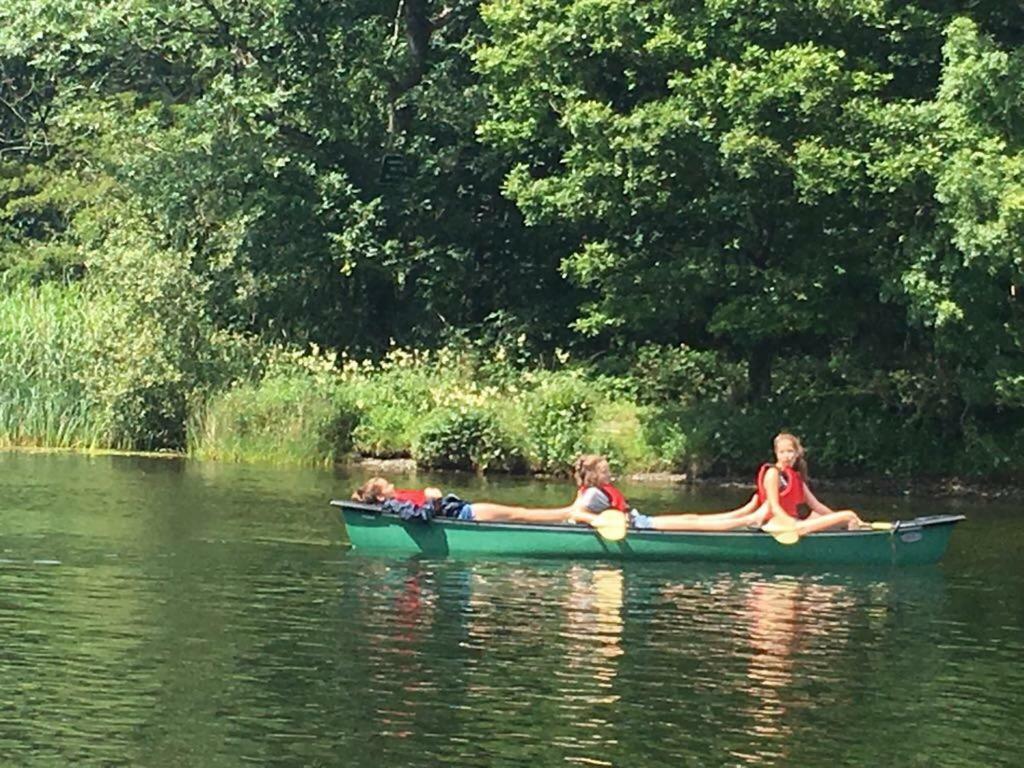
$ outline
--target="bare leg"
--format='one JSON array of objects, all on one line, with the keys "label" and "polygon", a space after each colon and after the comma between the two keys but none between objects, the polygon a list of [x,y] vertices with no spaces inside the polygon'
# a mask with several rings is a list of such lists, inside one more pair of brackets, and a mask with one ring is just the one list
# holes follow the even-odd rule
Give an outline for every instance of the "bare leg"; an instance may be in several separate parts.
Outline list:
[{"label": "bare leg", "polygon": [[541,523],[565,523],[574,509],[572,507],[554,508],[529,508],[503,505],[491,503],[472,503],[474,519],[481,522],[518,522]]},{"label": "bare leg", "polygon": [[730,511],[717,513],[700,513],[699,516],[702,521],[741,520],[748,521],[751,513],[755,510],[763,515],[767,513],[768,507],[767,502],[763,503],[758,507],[756,494],[754,494],[748,502],[741,507]]},{"label": "bare leg", "polygon": [[851,510],[843,510],[823,515],[816,515],[797,523],[797,529],[800,535],[804,535],[834,528],[846,528],[850,530],[859,530],[864,524],[857,514]]},{"label": "bare leg", "polygon": [[727,512],[713,513],[691,513],[677,515],[683,517],[698,517],[702,520],[734,520],[747,518],[751,512],[742,509]]}]

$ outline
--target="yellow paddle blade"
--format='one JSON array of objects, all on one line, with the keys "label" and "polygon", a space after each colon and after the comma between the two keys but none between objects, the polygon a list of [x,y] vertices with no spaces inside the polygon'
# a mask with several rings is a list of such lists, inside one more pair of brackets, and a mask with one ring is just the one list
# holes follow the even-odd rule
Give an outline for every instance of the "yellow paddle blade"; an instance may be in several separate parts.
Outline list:
[{"label": "yellow paddle blade", "polygon": [[790,529],[788,530],[782,530],[775,532],[769,532],[778,543],[785,545],[792,545],[797,543],[800,537],[798,532],[794,529]]},{"label": "yellow paddle blade", "polygon": [[792,545],[799,541],[800,536],[793,522],[789,524],[779,522],[776,517],[766,523],[761,529],[768,533],[779,543],[785,545]]},{"label": "yellow paddle blade", "polygon": [[893,526],[892,522],[877,521],[869,523],[872,530],[887,531],[892,530]]},{"label": "yellow paddle blade", "polygon": [[626,516],[621,512],[617,510],[606,510],[598,515],[591,523],[592,527],[598,532],[601,537],[608,541],[619,541],[625,538],[627,531],[627,523]]}]

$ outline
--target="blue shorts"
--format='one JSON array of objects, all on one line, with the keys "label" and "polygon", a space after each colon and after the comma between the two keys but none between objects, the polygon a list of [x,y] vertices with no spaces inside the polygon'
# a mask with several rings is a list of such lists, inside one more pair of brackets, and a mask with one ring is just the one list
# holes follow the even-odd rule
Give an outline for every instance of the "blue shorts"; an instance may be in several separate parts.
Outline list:
[{"label": "blue shorts", "polygon": [[459,510],[455,517],[456,520],[474,521],[475,517],[472,508],[472,504],[467,502]]},{"label": "blue shorts", "polygon": [[653,522],[651,517],[639,513],[635,510],[631,510],[629,514],[629,526],[638,529],[653,529]]}]

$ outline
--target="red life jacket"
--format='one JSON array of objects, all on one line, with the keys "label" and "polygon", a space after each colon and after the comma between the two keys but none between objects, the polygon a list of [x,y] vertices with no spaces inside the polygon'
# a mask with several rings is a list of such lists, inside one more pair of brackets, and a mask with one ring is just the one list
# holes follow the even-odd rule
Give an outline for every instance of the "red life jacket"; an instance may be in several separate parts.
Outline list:
[{"label": "red life jacket", "polygon": [[[804,491],[804,481],[799,472],[791,468],[785,468],[780,471],[779,501],[782,507],[789,516],[799,518],[799,505],[805,502]],[[764,503],[767,498],[764,483],[765,473],[774,465],[765,463],[760,469],[757,478],[757,495],[759,504]],[[766,520],[771,518],[770,511]]]},{"label": "red life jacket", "polygon": [[427,502],[424,490],[404,489],[399,489],[395,488],[393,497],[396,501],[405,502],[410,502],[416,506],[424,506]]},{"label": "red life jacket", "polygon": [[[621,491],[612,485],[608,484],[594,486],[603,492],[609,498],[611,507],[620,511],[625,512],[629,511],[629,506],[624,496]],[[578,490],[579,493],[586,491],[588,486],[580,486]]]}]

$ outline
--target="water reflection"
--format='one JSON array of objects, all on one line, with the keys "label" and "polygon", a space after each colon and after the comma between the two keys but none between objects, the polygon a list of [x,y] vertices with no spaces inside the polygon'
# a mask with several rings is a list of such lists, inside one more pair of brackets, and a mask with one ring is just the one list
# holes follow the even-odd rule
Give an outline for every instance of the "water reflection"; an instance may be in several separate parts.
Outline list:
[{"label": "water reflection", "polygon": [[745,689],[752,699],[751,706],[744,711],[751,718],[753,732],[759,736],[785,737],[792,729],[785,721],[786,709],[782,695],[792,679],[793,649],[797,634],[799,584],[791,582],[754,584],[750,588],[745,601],[751,650],[746,676],[749,684]]},{"label": "water reflection", "polygon": [[566,618],[559,636],[563,641],[564,668],[558,671],[562,687],[562,717],[565,722],[578,724],[556,740],[558,747],[563,750],[565,761],[590,765],[612,765],[605,759],[616,744],[615,706],[622,698],[616,686],[620,659],[623,655],[623,624],[624,576],[621,567],[608,567],[575,565],[568,568],[565,580],[566,589],[561,604]]},{"label": "water reflection", "polygon": [[[488,563],[465,565],[415,560],[381,565],[363,611],[375,617],[373,635],[362,638],[380,736],[391,740],[382,748],[391,760],[406,754],[394,739],[433,744],[436,759],[498,756],[510,749],[539,759],[588,764],[616,764],[630,755],[643,754],[656,761],[716,748],[728,764],[785,765],[814,754],[822,742],[807,737],[823,706],[849,706],[843,695],[815,689],[843,686],[860,671],[848,657],[858,648],[856,637],[873,631],[899,600],[884,581],[854,576],[817,577],[751,572],[678,570],[665,580],[649,570],[597,564]],[[933,601],[944,585],[940,578],[916,583]],[[447,718],[439,721],[432,707],[447,696]]]},{"label": "water reflection", "polygon": [[1014,713],[1024,707],[1024,582],[1009,521],[963,528],[957,542],[979,558],[922,570],[859,570],[831,573],[671,564],[508,561],[462,562],[355,558],[323,543],[337,537],[319,506],[333,479],[248,468],[147,465],[61,458],[27,466],[24,457],[0,481],[8,503],[0,509],[0,623],[5,629],[0,666],[0,765],[321,765],[368,766],[655,765],[1006,765],[1024,750]]},{"label": "water reflection", "polygon": [[743,690],[750,700],[741,711],[748,717],[753,751],[731,753],[745,764],[758,765],[787,758],[787,746],[795,735],[798,719],[793,716],[792,708],[807,704],[789,691],[799,670],[795,669],[798,662],[827,646],[830,656],[850,633],[851,616],[857,605],[846,586],[819,584],[791,577],[785,577],[772,581],[755,581],[745,589],[741,619],[746,624],[749,653]]}]

